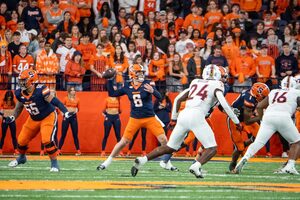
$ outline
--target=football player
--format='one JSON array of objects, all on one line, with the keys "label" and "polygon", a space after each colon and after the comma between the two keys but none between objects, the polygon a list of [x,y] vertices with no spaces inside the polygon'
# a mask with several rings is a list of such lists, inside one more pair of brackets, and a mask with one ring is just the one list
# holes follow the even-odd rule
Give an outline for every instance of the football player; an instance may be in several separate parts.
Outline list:
[{"label": "football player", "polygon": [[[167,145],[163,145],[155,149],[144,157],[139,157],[135,159],[134,165],[131,170],[132,176],[136,176],[140,167],[150,160],[151,160],[161,155],[173,153],[179,149],[187,132],[192,131],[204,147],[205,149],[202,154],[196,157],[196,162],[190,166],[189,171],[198,178],[203,178],[201,166],[210,160],[217,152],[217,146],[213,131],[206,121],[205,118],[212,107],[218,102],[229,116],[233,120],[237,127],[241,128],[240,122],[231,109],[223,95],[224,91],[224,83],[221,81],[222,75],[220,68],[215,65],[209,65],[204,68],[202,77],[204,79],[194,79],[190,84],[189,88],[180,93],[175,99],[172,111],[172,120],[177,122],[168,142]],[[187,99],[185,109],[178,114],[180,104],[183,100]]]},{"label": "football player", "polygon": [[[257,134],[259,127],[258,123],[260,120],[258,116],[254,117],[255,115],[255,108],[258,102],[260,101],[269,94],[269,89],[267,85],[263,83],[255,83],[251,88],[241,93],[233,103],[232,106],[235,113],[238,117],[243,127],[242,131],[238,130],[232,121],[228,117],[227,123],[230,135],[234,145],[234,149],[232,154],[232,158],[231,162],[229,166],[230,173],[235,167],[238,159],[241,154],[243,154],[247,146],[249,146],[254,140]],[[249,135],[253,135],[245,141],[242,136],[243,131]]]},{"label": "football player", "polygon": [[249,159],[259,151],[266,143],[277,130],[290,144],[290,149],[288,161],[283,168],[279,169],[277,173],[299,174],[295,167],[295,163],[300,154],[300,136],[296,127],[293,122],[292,117],[296,110],[300,105],[300,86],[293,77],[287,76],[282,80],[281,85],[281,89],[275,89],[271,91],[269,95],[260,102],[257,106],[257,110],[259,119],[262,119],[260,128],[256,138],[254,142],[250,145],[245,154],[234,170],[234,173],[240,173],[242,169]]},{"label": "football player", "polygon": [[64,117],[68,118],[74,114],[69,112],[68,112],[65,106],[55,97],[50,93],[50,89],[46,86],[41,84],[37,84],[38,80],[38,75],[34,70],[30,69],[26,69],[20,73],[18,79],[20,88],[15,91],[15,95],[18,101],[15,109],[13,115],[6,118],[7,123],[13,122],[21,113],[24,107],[28,111],[29,115],[26,121],[23,125],[22,129],[18,137],[18,150],[20,153],[17,159],[12,161],[7,165],[10,167],[15,167],[21,164],[25,164],[27,160],[25,154],[28,148],[28,144],[40,131],[41,133],[42,142],[46,149],[51,161],[51,165],[50,172],[58,172],[59,168],[57,160],[57,149],[56,145],[54,141],[55,132],[57,128],[57,114],[55,111],[55,106],[59,108],[64,114]]},{"label": "football player", "polygon": [[125,82],[125,86],[115,91],[113,87],[113,82],[112,78],[109,79],[107,85],[109,96],[116,97],[127,95],[130,101],[131,107],[131,111],[129,120],[124,133],[121,139],[115,146],[109,157],[101,164],[97,168],[97,170],[102,170],[106,169],[110,165],[112,161],[115,156],[119,155],[120,151],[131,141],[135,133],[141,128],[147,128],[150,132],[156,136],[161,145],[165,145],[167,141],[162,124],[156,116],[155,116],[153,108],[152,95],[160,99],[162,95],[151,85],[151,81],[145,79],[145,70],[143,66],[138,64],[134,64],[129,67],[129,75],[132,82]]}]

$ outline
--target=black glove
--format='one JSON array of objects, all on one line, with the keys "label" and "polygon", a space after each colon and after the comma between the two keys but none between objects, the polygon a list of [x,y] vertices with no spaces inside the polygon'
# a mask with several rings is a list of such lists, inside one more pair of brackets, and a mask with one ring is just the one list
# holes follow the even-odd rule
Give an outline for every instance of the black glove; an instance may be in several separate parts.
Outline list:
[{"label": "black glove", "polygon": [[172,121],[168,124],[167,129],[172,130],[173,130],[176,125],[177,121],[178,120],[170,120]]},{"label": "black glove", "polygon": [[11,123],[15,121],[15,117],[13,116],[7,116],[9,117],[4,117],[4,119],[3,119],[6,124],[7,124]]}]

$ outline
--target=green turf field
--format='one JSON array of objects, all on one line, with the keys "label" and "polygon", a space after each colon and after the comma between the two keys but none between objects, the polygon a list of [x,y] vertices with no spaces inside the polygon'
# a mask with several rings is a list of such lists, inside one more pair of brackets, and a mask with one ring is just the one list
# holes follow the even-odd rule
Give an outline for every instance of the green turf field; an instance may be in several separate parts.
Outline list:
[{"label": "green turf field", "polygon": [[275,159],[266,159],[267,162],[251,162],[247,164],[242,175],[233,175],[225,173],[228,167],[229,162],[216,158],[202,168],[208,172],[204,179],[197,179],[187,170],[193,160],[181,160],[172,162],[181,170],[177,172],[168,171],[160,168],[158,162],[150,162],[138,173],[137,177],[131,177],[130,170],[134,158],[126,160],[117,160],[105,171],[96,171],[96,167],[100,163],[95,157],[91,158],[87,157],[83,158],[73,157],[66,159],[62,155],[60,158],[61,173],[49,173],[49,162],[45,155],[41,161],[39,156],[30,156],[26,164],[13,169],[7,167],[8,161],[12,158],[0,158],[0,199],[10,200],[14,199],[42,199],[40,200],[53,199],[63,200],[68,199],[300,199],[300,176],[286,175],[279,175],[273,174],[273,171],[280,167],[283,160]]}]

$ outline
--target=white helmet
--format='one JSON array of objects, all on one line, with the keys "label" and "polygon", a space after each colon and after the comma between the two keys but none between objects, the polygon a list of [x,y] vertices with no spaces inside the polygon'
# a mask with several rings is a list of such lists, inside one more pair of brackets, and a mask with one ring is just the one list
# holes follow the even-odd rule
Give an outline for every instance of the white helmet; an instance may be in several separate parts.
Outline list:
[{"label": "white helmet", "polygon": [[222,77],[222,73],[217,65],[211,64],[210,64],[206,66],[205,67],[202,74],[202,78],[205,80],[220,80]]},{"label": "white helmet", "polygon": [[294,78],[296,82],[295,90],[296,89],[300,89],[300,74],[299,74],[295,76],[294,77]]},{"label": "white helmet", "polygon": [[281,88],[284,89],[292,88],[296,88],[297,84],[296,79],[294,77],[290,76],[286,76],[281,82]]}]

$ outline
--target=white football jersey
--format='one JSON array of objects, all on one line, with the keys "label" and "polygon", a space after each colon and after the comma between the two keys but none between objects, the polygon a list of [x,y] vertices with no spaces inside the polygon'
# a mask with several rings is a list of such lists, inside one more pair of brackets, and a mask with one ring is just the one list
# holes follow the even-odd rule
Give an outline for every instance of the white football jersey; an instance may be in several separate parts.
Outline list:
[{"label": "white football jersey", "polygon": [[297,90],[293,88],[289,88],[291,89],[276,89],[272,90],[268,96],[269,105],[266,110],[265,113],[266,114],[275,113],[273,112],[277,113],[279,112],[284,114],[285,113],[290,115],[291,116],[295,113],[297,106],[297,98],[300,97],[300,90]]},{"label": "white football jersey", "polygon": [[190,83],[188,98],[186,102],[186,108],[196,108],[202,110],[204,115],[205,115],[209,112],[210,108],[214,106],[217,102],[218,101],[216,97],[215,96],[215,90],[218,89],[224,92],[224,85],[221,81],[211,80],[195,79]]}]

